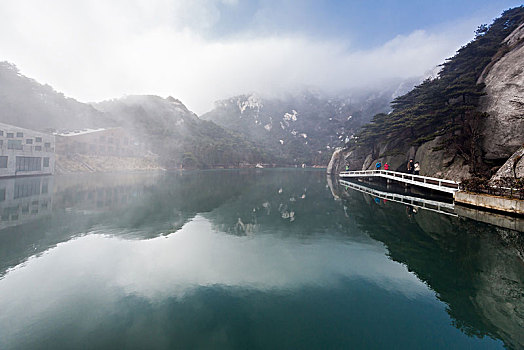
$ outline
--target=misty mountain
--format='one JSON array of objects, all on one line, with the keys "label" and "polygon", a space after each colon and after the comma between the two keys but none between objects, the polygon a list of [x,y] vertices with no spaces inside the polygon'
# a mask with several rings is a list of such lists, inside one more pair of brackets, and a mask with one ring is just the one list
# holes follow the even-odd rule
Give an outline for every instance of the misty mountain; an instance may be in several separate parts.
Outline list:
[{"label": "misty mountain", "polygon": [[240,95],[216,102],[213,110],[201,116],[202,119],[214,121],[221,126],[239,132],[268,151],[284,163],[291,164],[326,165],[334,148],[344,145],[362,125],[370,121],[372,116],[380,112],[386,112],[390,110],[389,102],[395,97],[409,90],[417,81],[397,81],[372,91],[355,91],[342,96],[329,97],[317,92],[308,91],[280,98],[264,98],[254,94]]},{"label": "misty mountain", "polygon": [[129,96],[93,104],[86,104],[67,97],[53,89],[21,74],[14,64],[2,62],[0,66],[0,120],[6,123],[33,129],[50,131],[57,130],[122,126],[141,140],[153,153],[158,154],[161,165],[170,168],[190,168],[235,167],[245,163],[276,163],[280,165],[305,164],[327,164],[333,148],[343,144],[376,113],[389,110],[389,102],[412,87],[415,82],[393,82],[376,91],[360,91],[335,97],[328,97],[317,92],[307,91],[280,98],[262,98],[254,94],[238,96],[216,102],[216,108],[200,118],[180,101],[172,97],[164,99],[157,96]]},{"label": "misty mountain", "polygon": [[199,119],[196,114],[188,110],[182,102],[171,97],[164,99],[157,96],[130,96],[94,104],[86,104],[65,96],[48,85],[44,85],[21,74],[15,65],[7,62],[0,62],[0,121],[12,125],[51,132],[57,130],[109,127],[121,126],[139,138],[150,150],[159,155],[161,164],[166,167],[206,168],[220,166],[238,166],[241,162],[250,163],[266,162],[270,160],[261,150],[241,136],[225,129],[212,122]]},{"label": "misty mountain", "polygon": [[225,129],[212,122],[199,119],[197,115],[189,110],[182,102],[172,97],[164,99],[158,96],[140,95],[116,99],[95,104],[94,106],[105,113],[110,124],[118,125],[123,127],[136,135],[147,144],[152,151],[160,156],[161,163],[168,167],[175,168],[210,168],[220,166],[237,166],[241,163],[248,163],[252,164],[269,160],[268,156],[260,149],[240,135]]},{"label": "misty mountain", "polygon": [[104,115],[90,105],[79,102],[72,98],[65,97],[62,93],[55,91],[51,86],[41,84],[36,81],[21,74],[15,65],[7,62],[0,62],[0,111],[1,121],[5,123],[38,130],[54,129],[95,127],[104,125]]}]

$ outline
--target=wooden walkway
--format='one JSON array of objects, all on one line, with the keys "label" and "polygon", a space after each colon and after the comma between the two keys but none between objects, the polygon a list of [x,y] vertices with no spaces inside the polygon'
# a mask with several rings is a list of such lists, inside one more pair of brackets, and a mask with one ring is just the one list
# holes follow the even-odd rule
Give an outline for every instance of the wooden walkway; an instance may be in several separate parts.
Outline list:
[{"label": "wooden walkway", "polygon": [[366,170],[362,171],[346,171],[339,174],[340,178],[360,178],[379,177],[407,184],[421,187],[443,192],[453,194],[459,190],[459,183],[451,180],[442,179],[417,175],[408,174],[399,172],[384,170]]},{"label": "wooden walkway", "polygon": [[371,196],[419,208],[455,217],[459,216],[453,212],[455,207],[454,204],[426,199],[418,197],[409,196],[395,193],[381,191],[348,181],[340,180],[339,183],[343,186],[371,195]]}]

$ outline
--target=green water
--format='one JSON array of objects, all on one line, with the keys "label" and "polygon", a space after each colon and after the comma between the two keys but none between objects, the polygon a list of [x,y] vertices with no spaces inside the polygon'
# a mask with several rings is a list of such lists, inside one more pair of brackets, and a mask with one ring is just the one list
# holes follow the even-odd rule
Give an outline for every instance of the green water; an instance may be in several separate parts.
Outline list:
[{"label": "green water", "polygon": [[374,199],[366,194],[333,184],[330,188],[323,171],[265,170],[188,172],[183,174],[82,175],[0,180],[0,244],[0,349],[180,349],[203,348],[261,349],[447,349],[524,348],[524,240],[521,233],[456,216],[409,208],[402,204]]}]

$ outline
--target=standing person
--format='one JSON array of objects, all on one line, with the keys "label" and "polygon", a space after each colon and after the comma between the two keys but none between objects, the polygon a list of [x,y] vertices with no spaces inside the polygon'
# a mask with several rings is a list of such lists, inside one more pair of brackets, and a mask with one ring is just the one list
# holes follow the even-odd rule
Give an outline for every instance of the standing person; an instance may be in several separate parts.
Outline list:
[{"label": "standing person", "polygon": [[416,163],[415,161],[414,168],[414,173],[415,175],[419,175],[420,173],[420,165],[418,161]]},{"label": "standing person", "polygon": [[389,164],[386,162],[384,165],[384,170],[389,170]]},{"label": "standing person", "polygon": [[414,163],[413,159],[410,159],[407,165],[407,171],[409,174],[413,174],[414,170]]},{"label": "standing person", "polygon": [[380,170],[382,166],[381,162],[379,160],[376,164],[376,170]]}]

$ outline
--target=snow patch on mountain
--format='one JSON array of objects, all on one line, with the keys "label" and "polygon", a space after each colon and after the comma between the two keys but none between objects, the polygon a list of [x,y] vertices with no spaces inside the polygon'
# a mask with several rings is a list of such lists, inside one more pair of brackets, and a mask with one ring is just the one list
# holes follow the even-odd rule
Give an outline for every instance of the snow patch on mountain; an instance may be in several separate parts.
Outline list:
[{"label": "snow patch on mountain", "polygon": [[291,113],[285,113],[283,119],[286,121],[297,121],[297,117],[298,115],[297,111],[293,109]]},{"label": "snow patch on mountain", "polygon": [[252,94],[247,97],[247,99],[242,99],[237,100],[237,105],[242,115],[248,108],[257,112],[261,112],[260,111],[263,106],[261,98],[254,94]]}]

